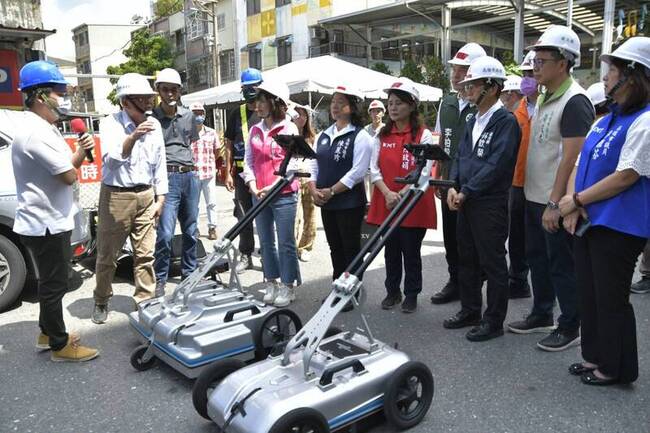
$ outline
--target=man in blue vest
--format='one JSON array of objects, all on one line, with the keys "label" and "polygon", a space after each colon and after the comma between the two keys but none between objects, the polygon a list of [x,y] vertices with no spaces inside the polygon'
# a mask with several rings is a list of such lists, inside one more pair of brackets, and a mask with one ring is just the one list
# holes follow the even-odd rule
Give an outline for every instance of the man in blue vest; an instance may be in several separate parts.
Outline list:
[{"label": "man in blue vest", "polygon": [[[471,62],[487,54],[480,45],[474,43],[468,43],[461,48],[448,63],[452,66],[450,81],[451,79],[452,92],[441,101],[436,122],[435,130],[441,137],[445,151],[449,154],[452,159],[456,156],[460,140],[464,132],[466,123],[472,118],[476,111],[476,107],[471,105],[467,100],[460,82],[464,79]],[[448,264],[449,279],[441,291],[431,296],[431,302],[435,304],[443,304],[459,298],[458,279],[458,256],[456,236],[456,226],[457,212],[450,209],[447,204],[447,194],[444,190],[441,194],[441,203],[443,226],[443,234],[446,260]],[[448,179],[451,162],[441,163],[439,174],[442,179]]]},{"label": "man in blue vest", "polygon": [[[257,93],[257,88],[262,82],[262,73],[258,70],[250,67],[242,72],[240,77],[242,93],[246,102],[231,113],[228,119],[224,136],[226,153],[225,157],[226,163],[226,171],[225,186],[230,191],[235,191],[234,204],[234,215],[239,221],[252,206],[252,197],[248,187],[240,175],[243,171],[244,165],[245,143],[248,139],[249,128],[260,121],[255,111],[255,100]],[[239,237],[239,262],[236,269],[239,274],[253,267],[252,254],[255,248],[253,221],[242,231]]]}]

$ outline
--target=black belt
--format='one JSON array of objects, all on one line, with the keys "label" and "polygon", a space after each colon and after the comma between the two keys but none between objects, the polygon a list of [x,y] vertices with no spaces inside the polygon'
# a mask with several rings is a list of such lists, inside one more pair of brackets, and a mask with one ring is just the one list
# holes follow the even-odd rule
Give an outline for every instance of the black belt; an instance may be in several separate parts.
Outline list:
[{"label": "black belt", "polygon": [[175,165],[167,165],[167,170],[168,172],[177,173],[186,173],[198,170],[195,166]]},{"label": "black belt", "polygon": [[150,185],[138,185],[130,187],[124,187],[108,185],[104,184],[104,185],[110,189],[121,192],[137,192],[135,193],[146,191],[152,188],[152,186]]}]

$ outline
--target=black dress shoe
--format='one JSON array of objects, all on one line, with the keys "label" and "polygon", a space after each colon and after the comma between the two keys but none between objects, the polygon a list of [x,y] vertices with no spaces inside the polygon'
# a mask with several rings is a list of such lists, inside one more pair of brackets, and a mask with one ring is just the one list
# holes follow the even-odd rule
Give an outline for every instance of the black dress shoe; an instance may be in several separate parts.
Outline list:
[{"label": "black dress shoe", "polygon": [[454,301],[459,299],[459,290],[457,284],[451,280],[449,280],[440,292],[434,294],[430,299],[433,304],[444,304],[449,302]]},{"label": "black dress shoe", "polygon": [[586,367],[581,363],[573,363],[575,364],[571,364],[568,370],[571,375],[580,376],[584,374],[584,373],[588,373],[594,371],[595,369],[596,368]]},{"label": "black dress shoe", "polygon": [[381,305],[382,309],[387,310],[391,309],[402,302],[402,296],[399,292],[398,294],[389,294],[382,300]]},{"label": "black dress shoe", "polygon": [[443,327],[447,329],[457,329],[465,327],[474,326],[479,325],[481,317],[479,313],[474,313],[463,310],[461,310],[453,316],[447,319],[443,323]]},{"label": "black dress shoe", "polygon": [[401,305],[401,309],[403,313],[412,313],[416,311],[417,307],[417,297],[415,296],[406,296],[404,300]]},{"label": "black dress shoe", "polygon": [[616,384],[620,381],[616,378],[601,379],[596,376],[593,371],[582,374],[581,379],[582,383],[589,385],[602,386],[606,386]]},{"label": "black dress shoe", "polygon": [[469,341],[476,342],[486,341],[503,335],[504,333],[503,326],[496,326],[489,323],[490,322],[483,321],[477,326],[471,329],[466,335],[466,337]]}]

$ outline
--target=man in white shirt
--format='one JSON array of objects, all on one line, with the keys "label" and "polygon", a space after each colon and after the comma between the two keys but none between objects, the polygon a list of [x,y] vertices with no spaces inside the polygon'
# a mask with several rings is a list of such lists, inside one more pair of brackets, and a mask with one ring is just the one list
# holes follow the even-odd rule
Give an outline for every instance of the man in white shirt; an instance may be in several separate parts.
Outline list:
[{"label": "man in white shirt", "polygon": [[[485,341],[503,335],[503,322],[506,316],[508,301],[508,271],[506,259],[505,243],[508,233],[507,203],[520,140],[520,129],[514,116],[505,109],[499,98],[506,77],[504,68],[498,60],[488,56],[477,58],[471,65],[463,82],[468,100],[477,107],[477,115],[468,122],[459,146],[457,158],[453,161],[449,177],[458,185],[448,190],[447,203],[450,209],[458,211],[457,234],[459,257],[459,282],[461,310],[443,323],[445,328],[452,329],[473,326],[465,337],[471,341]],[[483,271],[487,277],[487,308],[482,315],[482,275]]]},{"label": "man in white shirt", "polygon": [[155,93],[143,75],[128,72],[117,81],[116,90],[122,110],[103,119],[100,124],[102,136],[102,181],[99,204],[99,223],[97,235],[96,286],[94,293],[95,304],[91,319],[96,324],[104,323],[108,317],[108,302],[112,295],[112,283],[115,271],[117,255],[129,236],[132,245],[135,289],[134,298],[137,302],[151,297],[155,289],[154,254],[156,235],[155,225],[161,211],[168,188],[164,141],[159,121],[147,115],[153,108]]},{"label": "man in white shirt", "polygon": [[74,216],[78,210],[73,201],[73,185],[77,178],[77,171],[85,157],[85,153],[94,147],[93,139],[86,134],[77,141],[77,150],[73,154],[54,124],[62,118],[70,107],[67,97],[67,82],[54,64],[44,61],[36,61],[26,64],[20,71],[20,90],[26,94],[27,121],[30,126],[16,136],[12,145],[12,162],[16,184],[18,204],[13,228],[32,257],[36,266],[40,312],[39,317],[40,334],[35,345],[41,350],[52,349],[51,360],[56,361],[84,362],[98,356],[98,350],[82,346],[78,336],[67,333],[63,317],[62,299],[68,290],[68,273],[71,255],[70,238],[74,223]]}]

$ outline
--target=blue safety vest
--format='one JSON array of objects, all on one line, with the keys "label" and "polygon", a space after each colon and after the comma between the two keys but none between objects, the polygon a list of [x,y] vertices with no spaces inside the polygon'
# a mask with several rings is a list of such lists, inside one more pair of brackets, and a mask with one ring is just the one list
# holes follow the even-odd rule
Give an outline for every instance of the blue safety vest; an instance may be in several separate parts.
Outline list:
[{"label": "blue safety vest", "polygon": [[[357,127],[353,130],[335,138],[333,143],[327,134],[321,133],[316,145],[316,149],[318,168],[318,174],[316,182],[317,188],[327,188],[331,187],[339,181],[353,166],[353,157],[356,137],[363,128]],[[357,184],[350,190],[337,194],[328,201],[323,207],[323,209],[330,210],[336,210],[349,209],[362,206],[366,204],[366,197],[363,182]]]},{"label": "blue safety vest", "polygon": [[[580,192],[595,184],[616,171],[621,151],[626,138],[629,127],[642,114],[650,110],[650,104],[643,109],[631,114],[624,115],[617,112],[619,107],[614,106],[612,112],[598,121],[592,128],[586,138],[581,154],[576,176],[575,190]],[[642,175],[634,184],[624,191],[608,199],[586,205],[586,209],[592,224],[608,227],[614,230],[644,238],[650,238],[650,179]]]}]

